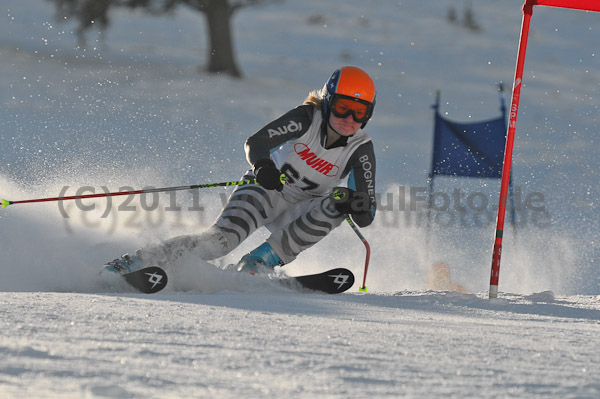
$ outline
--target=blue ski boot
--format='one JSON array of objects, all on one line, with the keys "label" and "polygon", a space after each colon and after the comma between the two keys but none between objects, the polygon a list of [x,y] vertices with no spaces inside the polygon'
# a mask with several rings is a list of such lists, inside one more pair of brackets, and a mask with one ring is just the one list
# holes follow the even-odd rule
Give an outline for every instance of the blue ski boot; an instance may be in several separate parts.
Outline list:
[{"label": "blue ski boot", "polygon": [[249,273],[253,275],[258,274],[265,274],[273,270],[275,266],[281,266],[284,264],[272,248],[269,243],[266,242],[261,245],[242,257],[236,267],[236,271]]},{"label": "blue ski boot", "polygon": [[118,273],[123,274],[129,273],[140,269],[144,266],[141,258],[137,255],[130,256],[129,254],[125,254],[121,256],[121,257],[109,262],[104,265],[105,270],[107,270]]}]

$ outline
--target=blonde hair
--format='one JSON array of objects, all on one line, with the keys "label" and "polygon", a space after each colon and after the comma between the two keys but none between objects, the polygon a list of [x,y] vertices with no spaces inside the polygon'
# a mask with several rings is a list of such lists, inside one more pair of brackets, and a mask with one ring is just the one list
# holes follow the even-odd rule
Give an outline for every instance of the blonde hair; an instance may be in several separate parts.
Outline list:
[{"label": "blonde hair", "polygon": [[311,105],[315,107],[316,108],[320,108],[325,94],[326,89],[324,86],[322,89],[318,90],[314,90],[310,92],[304,101],[303,105]]}]

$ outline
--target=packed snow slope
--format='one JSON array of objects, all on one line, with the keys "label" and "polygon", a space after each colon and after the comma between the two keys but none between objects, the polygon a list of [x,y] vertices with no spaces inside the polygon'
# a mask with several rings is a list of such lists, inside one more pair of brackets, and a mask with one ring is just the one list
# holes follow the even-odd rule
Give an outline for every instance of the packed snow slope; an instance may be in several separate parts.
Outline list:
[{"label": "packed snow slope", "polygon": [[[183,8],[168,17],[153,17],[140,12],[116,11],[106,32],[90,31],[85,47],[78,47],[74,21],[57,21],[50,1],[5,0],[0,7],[0,198],[14,200],[237,180],[248,167],[243,150],[244,139],[269,121],[299,104],[310,90],[320,88],[334,68],[351,63],[372,73],[378,89],[376,113],[367,127],[377,150],[379,210],[375,223],[362,231],[372,248],[366,295],[358,293],[358,283],[346,294],[335,296],[289,292],[267,279],[227,273],[215,267],[234,262],[268,237],[262,230],[228,256],[211,264],[187,257],[171,267],[169,287],[162,293],[145,297],[98,275],[99,266],[119,255],[173,236],[201,231],[214,220],[231,189],[195,190],[108,200],[14,205],[0,210],[0,397],[75,398],[292,397],[296,398],[411,397],[600,398],[600,367],[596,351],[600,344],[600,257],[598,207],[600,107],[599,14],[535,7],[531,29],[515,145],[513,180],[518,191],[517,228],[505,231],[499,299],[487,299],[499,181],[436,178],[436,187],[449,202],[427,223],[423,199],[430,162],[435,92],[441,90],[441,113],[455,121],[476,121],[499,116],[498,82],[505,82],[509,103],[521,18],[521,1],[379,1],[290,1],[240,11],[233,19],[236,51],[244,79],[210,75],[197,68],[206,61],[205,21],[201,15]],[[294,275],[347,266],[362,282],[365,248],[346,224],[280,271]],[[437,260],[448,264],[453,281],[470,293],[450,292],[429,283],[430,269]],[[465,28],[463,14],[471,3],[478,29]]]},{"label": "packed snow slope", "polygon": [[597,398],[600,394],[600,377],[598,357],[600,309],[597,298],[583,297],[556,298],[542,293],[533,296],[511,295],[492,301],[474,295],[407,291],[373,295],[342,294],[337,296],[285,294],[268,292],[238,293],[224,291],[215,294],[109,295],[61,293],[3,293],[0,297],[2,309],[0,347],[3,359],[0,369],[0,390],[3,398],[270,398],[281,397],[306,398],[483,398]]}]

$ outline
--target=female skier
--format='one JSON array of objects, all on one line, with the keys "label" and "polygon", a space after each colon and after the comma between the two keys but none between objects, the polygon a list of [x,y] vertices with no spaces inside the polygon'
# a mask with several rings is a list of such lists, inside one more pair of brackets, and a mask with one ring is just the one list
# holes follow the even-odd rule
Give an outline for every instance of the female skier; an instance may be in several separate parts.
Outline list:
[{"label": "female skier", "polygon": [[[148,265],[168,265],[186,253],[192,253],[205,260],[212,260],[227,255],[261,226],[266,226],[272,233],[264,243],[244,256],[237,265],[237,270],[253,274],[259,271],[268,271],[292,262],[299,253],[315,244],[343,222],[347,213],[359,227],[368,226],[373,221],[375,213],[375,156],[371,139],[363,129],[372,115],[376,96],[374,82],[366,72],[354,66],[345,66],[334,71],[321,90],[310,92],[304,103],[262,128],[245,142],[245,152],[251,168],[242,179],[256,179],[259,185],[242,185],[235,189],[213,226],[201,234],[175,237],[157,246],[138,250],[134,256],[125,255],[105,265],[113,271],[133,271]],[[347,188],[336,187],[347,177]]]}]

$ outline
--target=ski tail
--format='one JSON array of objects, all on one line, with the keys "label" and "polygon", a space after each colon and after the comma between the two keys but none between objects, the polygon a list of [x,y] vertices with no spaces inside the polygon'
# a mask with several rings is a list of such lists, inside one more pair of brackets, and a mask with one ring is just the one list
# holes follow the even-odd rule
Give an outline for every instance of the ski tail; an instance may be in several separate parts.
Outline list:
[{"label": "ski tail", "polygon": [[291,277],[282,279],[282,283],[291,288],[298,288],[300,285],[300,289],[321,292],[331,294],[336,294],[344,292],[351,288],[354,284],[355,280],[354,274],[350,270],[343,268],[336,268],[321,273]]},{"label": "ski tail", "polygon": [[124,279],[134,288],[143,293],[150,294],[158,292],[162,290],[166,286],[168,279],[166,272],[162,269],[156,266],[152,266],[150,267],[146,267],[133,272],[123,274]]}]

